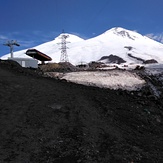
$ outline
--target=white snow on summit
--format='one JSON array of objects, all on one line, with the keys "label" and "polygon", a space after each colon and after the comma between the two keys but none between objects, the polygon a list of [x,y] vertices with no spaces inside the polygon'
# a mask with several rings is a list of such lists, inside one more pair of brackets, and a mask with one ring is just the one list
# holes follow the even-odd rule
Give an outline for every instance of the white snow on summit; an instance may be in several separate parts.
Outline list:
[{"label": "white snow on summit", "polygon": [[[163,63],[163,44],[160,43],[153,40],[134,31],[127,30],[123,28],[117,27],[109,30],[100,35],[90,39],[84,40],[83,39],[71,34],[66,34],[70,36],[66,40],[70,43],[67,43],[67,48],[68,46],[67,52],[69,59],[69,61],[73,64],[78,64],[82,62],[86,62],[97,61],[103,56],[108,56],[112,54],[117,56],[123,59],[128,63],[137,63],[141,62],[135,58],[141,58],[142,60],[146,60],[155,59],[158,63]],[[61,39],[58,38],[62,36],[61,35],[59,36],[53,40],[40,45],[35,47],[30,47],[36,49],[48,55],[54,60],[51,61],[55,62],[59,62],[61,53],[60,49],[61,45],[60,46]],[[29,57],[25,55],[25,53],[27,49],[15,52],[14,53],[14,57]],[[10,53],[2,57],[2,59],[6,59],[6,58],[10,57]]]}]

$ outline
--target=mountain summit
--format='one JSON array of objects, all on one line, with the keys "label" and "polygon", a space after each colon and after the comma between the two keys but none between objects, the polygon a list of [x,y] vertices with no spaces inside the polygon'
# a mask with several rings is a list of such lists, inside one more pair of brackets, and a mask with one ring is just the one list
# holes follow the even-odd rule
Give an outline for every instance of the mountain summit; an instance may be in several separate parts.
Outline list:
[{"label": "mountain summit", "polygon": [[[106,59],[106,57],[112,55],[122,59],[127,63],[140,63],[144,62],[148,60],[154,60],[158,62],[159,63],[163,63],[163,44],[160,43],[153,40],[134,31],[128,30],[120,27],[116,27],[111,29],[96,37],[85,40],[75,35],[70,34],[66,34],[70,36],[66,39],[69,43],[67,45],[69,49],[67,51],[69,59],[69,61],[73,64],[78,64],[82,62],[86,62],[97,61],[101,59],[104,55]],[[61,53],[60,51],[61,35],[59,36],[53,40],[40,45],[35,47],[32,47],[48,55],[54,60],[51,61],[55,62],[59,62]],[[14,57],[28,57],[24,54],[27,49],[19,51],[18,51],[14,53]],[[4,56],[3,55],[2,59],[7,59],[10,55],[8,54]]]}]

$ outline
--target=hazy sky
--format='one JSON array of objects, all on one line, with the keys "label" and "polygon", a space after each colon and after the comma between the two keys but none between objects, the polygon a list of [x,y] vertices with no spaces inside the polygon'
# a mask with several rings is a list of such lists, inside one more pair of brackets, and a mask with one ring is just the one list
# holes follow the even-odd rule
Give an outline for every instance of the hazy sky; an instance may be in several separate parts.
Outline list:
[{"label": "hazy sky", "polygon": [[21,47],[15,47],[15,51],[27,48],[38,45],[47,41],[51,41],[60,34],[61,34],[63,29],[67,33],[75,34],[85,39],[97,36],[98,35],[113,27],[122,27],[131,30],[135,30],[141,34],[145,35],[149,34],[152,38],[162,38],[163,32],[163,0],[0,0],[0,56],[9,53],[9,48],[2,45],[8,40],[16,40],[20,43]]}]

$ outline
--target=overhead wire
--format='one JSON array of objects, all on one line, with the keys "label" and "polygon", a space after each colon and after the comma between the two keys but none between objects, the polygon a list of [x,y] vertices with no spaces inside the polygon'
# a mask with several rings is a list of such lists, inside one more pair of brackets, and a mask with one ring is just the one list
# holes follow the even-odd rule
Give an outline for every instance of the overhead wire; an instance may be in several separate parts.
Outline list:
[{"label": "overhead wire", "polygon": [[108,8],[108,4],[112,1],[110,0],[106,0],[104,4],[98,11],[99,12],[95,12],[97,13],[92,17],[91,21],[89,21],[89,23],[87,27],[87,31],[89,31],[94,24],[95,20],[97,20],[97,19],[105,9],[107,6]]},{"label": "overhead wire", "polygon": [[63,29],[63,15],[60,13],[61,7],[59,4],[59,0],[55,0],[55,26],[56,32],[57,32],[61,33]]},{"label": "overhead wire", "polygon": [[56,31],[57,31],[59,27],[59,23],[58,10],[58,0],[55,0],[55,16],[56,20],[55,21],[56,27]]}]

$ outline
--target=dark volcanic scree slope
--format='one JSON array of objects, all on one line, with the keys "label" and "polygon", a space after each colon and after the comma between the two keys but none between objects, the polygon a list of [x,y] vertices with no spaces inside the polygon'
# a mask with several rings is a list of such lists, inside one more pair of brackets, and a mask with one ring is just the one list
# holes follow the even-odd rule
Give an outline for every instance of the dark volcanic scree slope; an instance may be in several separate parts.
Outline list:
[{"label": "dark volcanic scree slope", "polygon": [[44,162],[57,163],[61,162],[70,163],[75,163],[77,162],[88,163],[125,162],[159,163],[163,162],[163,102],[159,99],[154,98],[149,89],[145,88],[140,91],[131,92],[119,90],[110,90],[84,86],[53,79],[42,77],[32,70],[24,69],[8,61],[0,61],[0,132],[0,162],[5,163],[46,163]]}]

